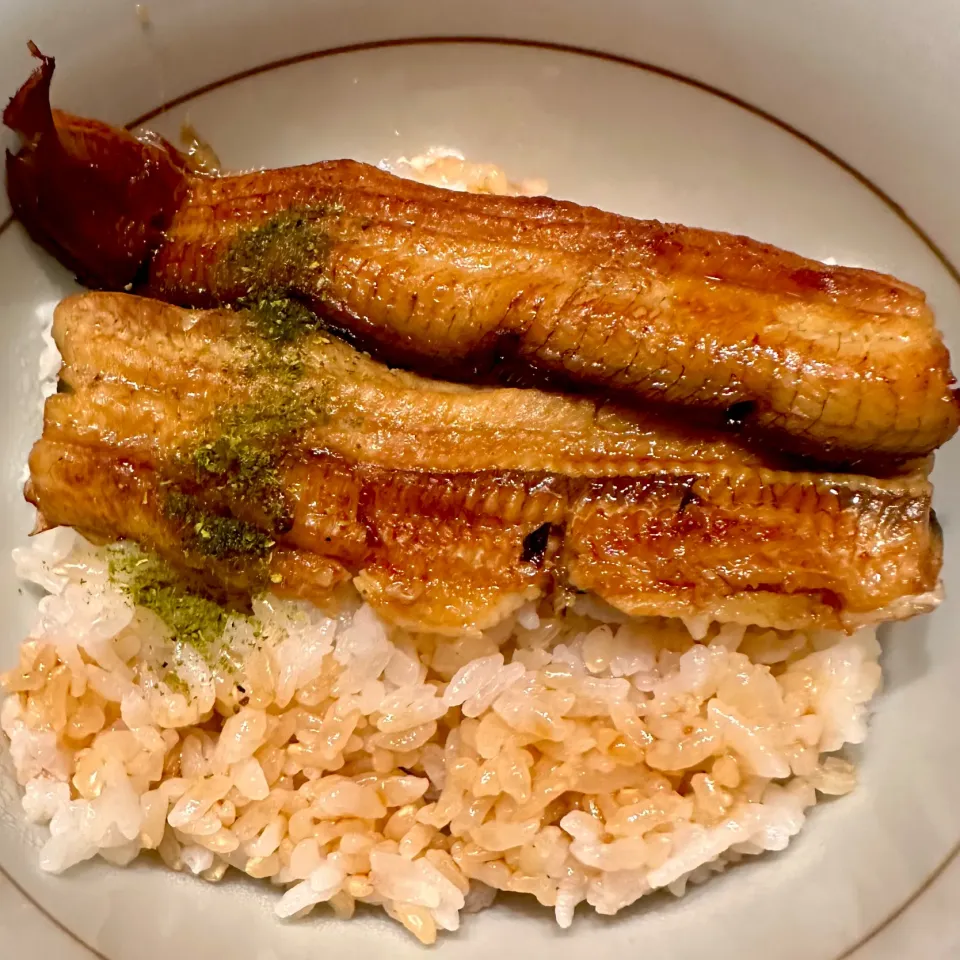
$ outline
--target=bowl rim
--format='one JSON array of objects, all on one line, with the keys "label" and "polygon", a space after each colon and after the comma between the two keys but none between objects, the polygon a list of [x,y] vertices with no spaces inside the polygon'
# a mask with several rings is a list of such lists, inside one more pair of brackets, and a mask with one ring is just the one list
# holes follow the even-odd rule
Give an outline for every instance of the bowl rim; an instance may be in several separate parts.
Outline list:
[{"label": "bowl rim", "polygon": [[[954,264],[943,250],[909,213],[878,184],[820,141],[769,111],[723,89],[685,74],[639,59],[574,44],[518,38],[467,34],[401,37],[319,48],[292,56],[275,59],[222,77],[165,101],[123,125],[127,130],[135,130],[157,117],[208,93],[246,79],[306,62],[336,56],[382,49],[430,45],[464,45],[468,44],[535,49],[576,55],[636,69],[678,82],[716,97],[772,124],[812,149],[851,176],[885,205],[929,250],[953,281],[960,288],[960,266]],[[959,840],[907,898],[832,960],[848,960],[890,927],[918,901],[960,857]],[[37,909],[44,919],[97,960],[113,960],[88,943],[34,899],[0,863],[0,876],[27,902]],[[0,222],[0,236],[13,226],[15,217],[11,214]]]}]

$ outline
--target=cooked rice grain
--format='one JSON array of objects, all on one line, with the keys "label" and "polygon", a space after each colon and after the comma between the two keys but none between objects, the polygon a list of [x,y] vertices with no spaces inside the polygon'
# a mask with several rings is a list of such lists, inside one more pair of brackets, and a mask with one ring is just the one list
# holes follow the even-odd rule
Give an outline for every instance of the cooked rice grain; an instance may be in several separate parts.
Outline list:
[{"label": "cooked rice grain", "polygon": [[463,192],[512,196],[536,196],[546,194],[547,182],[540,179],[531,179],[512,182],[501,167],[495,164],[474,162],[466,159],[460,151],[443,147],[431,147],[425,153],[409,158],[400,158],[395,162],[383,161],[380,166],[392,173],[430,185]]},{"label": "cooked rice grain", "polygon": [[[497,890],[531,894],[568,927],[580,902],[611,915],[654,889],[682,892],[747,854],[782,849],[799,830],[817,792],[842,795],[855,785],[847,762],[824,753],[864,739],[866,704],[879,685],[878,646],[871,629],[853,635],[777,633],[652,619],[626,622],[595,604],[578,604],[562,618],[528,606],[496,630],[451,640],[388,628],[364,605],[331,617],[306,604],[266,596],[254,602],[257,623],[232,616],[216,660],[174,639],[159,617],[138,607],[109,578],[108,553],[67,530],[52,530],[15,552],[17,573],[48,591],[16,667],[1,678],[7,693],[0,714],[30,821],[49,824],[50,836],[40,853],[42,868],[55,873],[97,855],[122,866],[143,850],[156,850],[166,865],[216,882],[231,867],[284,888],[275,910],[283,918],[301,917],[324,902],[345,919],[359,902],[380,906],[426,944],[459,925],[461,913],[489,907]],[[161,664],[176,663],[179,683],[167,683]]]}]

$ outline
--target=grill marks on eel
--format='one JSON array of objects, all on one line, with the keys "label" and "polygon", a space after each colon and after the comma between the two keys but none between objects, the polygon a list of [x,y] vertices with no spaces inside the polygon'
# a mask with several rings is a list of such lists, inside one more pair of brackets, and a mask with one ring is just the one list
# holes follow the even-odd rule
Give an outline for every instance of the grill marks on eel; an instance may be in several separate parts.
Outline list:
[{"label": "grill marks on eel", "polygon": [[[71,524],[99,538],[132,537],[229,592],[265,586],[325,603],[351,578],[382,615],[405,626],[450,632],[492,624],[527,598],[572,588],[592,591],[630,614],[691,616],[710,611],[725,620],[783,627],[842,626],[922,610],[937,582],[941,549],[930,523],[930,489],[925,461],[889,479],[789,472],[774,458],[762,459],[732,436],[704,433],[597,401],[529,390],[462,387],[391,370],[320,332],[273,344],[256,335],[256,319],[243,312],[186,310],[120,294],[88,294],[68,299],[58,308],[53,332],[65,360],[62,391],[47,401],[44,434],[31,453],[29,494],[49,524]],[[223,532],[216,541],[244,547],[211,554],[203,531]]]},{"label": "grill marks on eel", "polygon": [[929,453],[955,433],[960,415],[948,354],[921,291],[895,278],[860,269],[827,266],[746,238],[629,218],[554,200],[457,194],[403,180],[369,166],[345,160],[216,178],[192,172],[187,159],[159,140],[141,144],[124,131],[50,110],[48,96],[54,61],[45,59],[4,112],[5,122],[24,136],[23,148],[8,160],[8,187],[13,208],[34,235],[95,286],[117,288],[145,276],[144,292],[188,307],[234,304],[278,292],[310,307],[336,326],[395,360],[441,376],[514,375],[516,368],[624,397],[652,408],[673,407],[709,415],[717,427],[735,422],[747,438],[835,465],[854,464],[864,471]]}]

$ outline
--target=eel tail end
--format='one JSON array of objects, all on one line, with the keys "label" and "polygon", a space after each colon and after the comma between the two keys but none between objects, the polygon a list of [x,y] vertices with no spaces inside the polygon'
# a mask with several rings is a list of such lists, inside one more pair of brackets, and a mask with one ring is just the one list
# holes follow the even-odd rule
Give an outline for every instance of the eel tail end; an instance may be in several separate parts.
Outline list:
[{"label": "eel tail end", "polygon": [[6,154],[7,191],[13,211],[33,238],[76,274],[83,284],[99,288],[120,289],[133,282],[159,243],[186,190],[188,175],[185,158],[159,137],[143,143],[126,131],[53,110],[50,104],[50,87],[55,67],[54,59],[44,56],[32,42],[29,50],[41,63],[11,99],[3,113],[3,123],[21,136],[20,151]]}]

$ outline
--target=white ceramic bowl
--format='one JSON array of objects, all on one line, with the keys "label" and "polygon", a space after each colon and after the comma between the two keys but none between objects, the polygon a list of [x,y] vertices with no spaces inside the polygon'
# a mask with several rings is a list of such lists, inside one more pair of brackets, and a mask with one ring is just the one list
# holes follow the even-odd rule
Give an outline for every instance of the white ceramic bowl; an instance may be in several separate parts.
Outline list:
[{"label": "white ceramic bowl", "polygon": [[[954,106],[960,83],[960,7],[953,1],[850,0],[723,0],[593,0],[486,0],[484,4],[393,0],[159,0],[136,7],[128,0],[66,5],[49,0],[2,0],[0,93],[11,94],[28,73],[27,37],[57,58],[56,104],[118,123],[148,116],[151,126],[171,134],[189,117],[232,167],[282,165],[344,155],[376,162],[438,145],[457,146],[473,159],[497,161],[518,177],[545,177],[554,193],[626,213],[741,231],[809,255],[891,271],[927,289],[954,351],[960,348],[960,199],[960,133]],[[884,631],[886,684],[861,759],[862,786],[850,797],[818,808],[790,850],[737,868],[681,901],[655,896],[612,920],[584,915],[569,932],[557,930],[548,913],[514,900],[474,918],[436,949],[457,960],[486,956],[492,947],[534,957],[618,956],[629,950],[661,958],[821,960],[960,956],[960,865],[952,865],[960,836],[960,728],[953,715],[960,660],[953,629],[960,612],[958,443],[938,456],[936,507],[946,533],[946,602],[935,615]],[[174,955],[255,960],[313,954],[414,957],[423,950],[392,923],[374,915],[346,925],[324,918],[280,926],[271,915],[272,892],[234,879],[214,888],[140,863],[124,872],[96,862],[54,879],[36,871],[36,835],[24,827],[9,770],[0,770],[0,952],[3,956],[156,960]],[[11,664],[36,600],[19,594],[8,556],[27,533],[32,515],[20,497],[23,462],[39,427],[37,363],[41,346],[36,316],[74,286],[69,275],[27,243],[18,225],[0,227],[0,452],[0,607],[5,621],[0,660]]]}]

